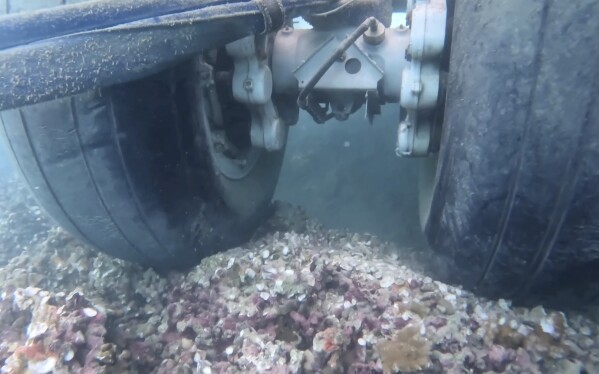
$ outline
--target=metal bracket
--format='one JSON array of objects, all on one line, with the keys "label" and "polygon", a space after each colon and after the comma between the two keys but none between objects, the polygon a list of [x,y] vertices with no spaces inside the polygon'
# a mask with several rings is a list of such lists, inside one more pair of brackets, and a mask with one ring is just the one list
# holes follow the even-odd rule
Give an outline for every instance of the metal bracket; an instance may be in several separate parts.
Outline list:
[{"label": "metal bracket", "polygon": [[[328,90],[376,90],[378,81],[382,79],[384,73],[381,68],[358,47],[354,43],[347,50],[341,59],[331,66],[314,87],[315,89]],[[294,71],[294,75],[297,79],[300,90],[305,87],[307,83],[326,59],[335,51],[341,41],[334,36],[332,36],[313,54],[301,65]]]},{"label": "metal bracket", "polygon": [[[283,28],[275,36],[272,56],[273,88],[275,95],[291,96],[298,95],[299,107],[307,110],[317,123],[323,123],[332,118],[343,120],[355,112],[366,102],[366,117],[371,123],[376,114],[380,114],[380,106],[386,103],[399,103],[401,92],[401,70],[410,63],[405,58],[405,51],[410,42],[408,28],[386,29],[380,21],[366,19],[366,30],[362,24],[359,28],[344,28],[329,30],[295,30],[290,27]],[[308,89],[311,93],[304,97],[299,96]],[[307,87],[316,76],[312,87]]]},{"label": "metal bracket", "polygon": [[[398,139],[396,151],[396,155],[400,157],[404,157],[408,156],[415,157],[425,156],[429,155],[432,136],[432,127],[430,122],[426,121],[418,121],[417,118],[411,118],[409,114],[405,120],[400,123],[398,133]],[[418,126],[414,124],[418,122]]]},{"label": "metal bracket", "polygon": [[410,65],[402,70],[402,76],[400,104],[408,113],[406,120],[399,124],[396,153],[400,156],[426,156],[436,147],[431,147],[433,131],[429,115],[419,115],[429,113],[437,106],[440,86],[440,71],[439,60],[444,49],[447,10],[446,5],[446,0],[410,0],[408,4],[408,11],[411,15],[411,23],[410,44],[406,53],[410,61]]},{"label": "metal bracket", "polygon": [[251,128],[251,140],[253,145],[271,151],[281,150],[285,144],[287,128],[278,115],[277,111],[271,99],[273,83],[271,71],[266,57],[262,58],[258,56],[266,56],[266,53],[259,53],[266,50],[267,38],[258,36],[249,36],[226,45],[227,53],[234,59],[234,72],[232,82],[233,94],[236,100],[246,104],[251,114],[252,121]]}]

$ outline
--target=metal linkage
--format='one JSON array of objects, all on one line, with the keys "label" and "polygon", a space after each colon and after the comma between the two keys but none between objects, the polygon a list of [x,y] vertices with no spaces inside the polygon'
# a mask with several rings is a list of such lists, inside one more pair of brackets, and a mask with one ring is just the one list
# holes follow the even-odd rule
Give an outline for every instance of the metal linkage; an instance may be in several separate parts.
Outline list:
[{"label": "metal linkage", "polygon": [[252,145],[271,151],[281,150],[285,144],[287,127],[279,117],[272,99],[272,75],[268,63],[266,50],[268,42],[266,37],[259,37],[249,36],[226,45],[227,53],[234,59],[234,71],[232,83],[233,94],[236,100],[246,104],[251,114],[251,139]]},{"label": "metal linkage", "polygon": [[[374,17],[369,17],[356,28],[299,30],[286,27],[277,32],[272,43],[272,50],[268,51],[264,39],[245,38],[227,45],[227,50],[235,62],[233,89],[235,99],[246,104],[252,113],[252,144],[271,150],[281,149],[287,131],[270,96],[275,95],[275,103],[281,98],[296,97],[298,107],[307,111],[318,124],[333,119],[344,120],[366,103],[366,117],[371,121],[384,103],[399,103],[404,111],[398,132],[396,152],[400,156],[425,156],[436,150],[437,128],[435,118],[440,88],[440,62],[444,49],[446,21],[446,0],[414,0],[407,3],[409,27],[387,28]],[[271,53],[270,71],[267,56]]]},{"label": "metal linkage", "polygon": [[[334,112],[328,113],[313,100],[310,95],[316,85],[335,62],[339,60],[347,50],[351,46],[355,43],[357,39],[370,29],[371,33],[376,34],[377,30],[383,27],[374,17],[370,17],[361,24],[358,28],[345,38],[321,64],[307,81],[307,82],[300,92],[298,98],[298,106],[303,109],[307,110],[312,116],[317,123],[323,123],[335,116]],[[358,71],[361,64],[356,59],[354,70]]]},{"label": "metal linkage", "polygon": [[401,71],[408,63],[405,59],[405,51],[409,43],[409,34],[406,29],[386,29],[383,24],[373,18],[369,18],[356,29],[320,30],[297,30],[287,27],[278,32],[275,38],[272,59],[273,82],[274,95],[298,96],[298,105],[309,112],[317,123],[321,123],[333,118],[344,120],[366,103],[367,118],[371,120],[379,112],[382,104],[399,101],[401,93]]}]

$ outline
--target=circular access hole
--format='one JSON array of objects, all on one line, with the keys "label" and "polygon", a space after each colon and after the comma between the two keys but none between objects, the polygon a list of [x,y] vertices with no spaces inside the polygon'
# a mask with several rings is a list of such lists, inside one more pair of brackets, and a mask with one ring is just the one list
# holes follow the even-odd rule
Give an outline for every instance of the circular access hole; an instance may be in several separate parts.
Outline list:
[{"label": "circular access hole", "polygon": [[361,69],[361,63],[358,59],[354,58],[350,58],[352,59],[347,60],[345,64],[345,69],[347,73],[352,74],[357,74]]}]

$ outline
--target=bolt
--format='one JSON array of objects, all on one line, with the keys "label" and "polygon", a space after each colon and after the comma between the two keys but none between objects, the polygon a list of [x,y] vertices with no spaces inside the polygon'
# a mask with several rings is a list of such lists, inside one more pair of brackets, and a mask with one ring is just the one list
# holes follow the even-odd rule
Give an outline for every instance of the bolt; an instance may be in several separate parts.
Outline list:
[{"label": "bolt", "polygon": [[251,92],[253,89],[253,82],[252,80],[248,78],[243,82],[243,86],[246,91]]},{"label": "bolt", "polygon": [[293,32],[293,28],[288,26],[285,26],[281,31],[282,33],[287,34],[291,34]]},{"label": "bolt", "polygon": [[342,62],[345,61],[346,57],[347,57],[345,53],[343,53],[343,54],[339,56],[338,60]]}]

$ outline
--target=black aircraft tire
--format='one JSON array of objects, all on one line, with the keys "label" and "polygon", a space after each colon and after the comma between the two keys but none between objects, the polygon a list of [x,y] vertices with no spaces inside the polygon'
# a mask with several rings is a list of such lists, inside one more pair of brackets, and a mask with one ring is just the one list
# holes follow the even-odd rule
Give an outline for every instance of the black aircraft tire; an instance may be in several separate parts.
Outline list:
[{"label": "black aircraft tire", "polygon": [[599,47],[597,39],[599,32],[599,2],[592,0],[570,2],[549,0],[520,1],[456,0],[442,139],[438,156],[428,161],[428,176],[422,185],[421,216],[424,230],[431,247],[448,259],[445,277],[489,297],[509,297],[533,303],[540,296],[554,300],[587,302],[594,297],[599,277]]},{"label": "black aircraft tire", "polygon": [[[207,255],[242,244],[268,215],[284,152],[267,152],[254,149],[252,165],[238,176],[231,178],[220,172],[216,164],[203,105],[206,101],[199,86],[199,75],[194,62],[189,61],[144,79],[66,98],[37,104],[0,113],[0,132],[17,165],[41,206],[66,230],[107,254],[163,270],[191,266]],[[222,107],[225,121],[249,121],[249,116],[240,116],[244,108]],[[247,128],[249,137],[249,126],[247,122],[238,128]]]}]

